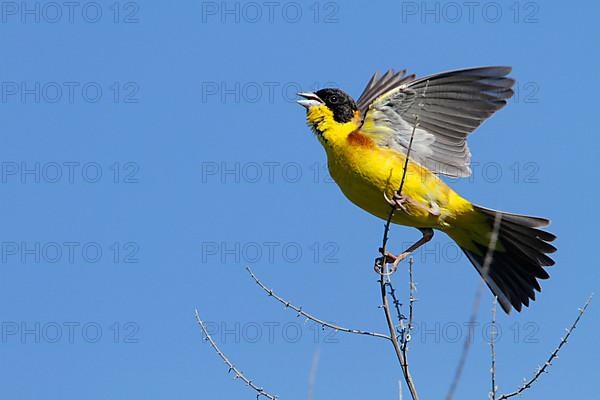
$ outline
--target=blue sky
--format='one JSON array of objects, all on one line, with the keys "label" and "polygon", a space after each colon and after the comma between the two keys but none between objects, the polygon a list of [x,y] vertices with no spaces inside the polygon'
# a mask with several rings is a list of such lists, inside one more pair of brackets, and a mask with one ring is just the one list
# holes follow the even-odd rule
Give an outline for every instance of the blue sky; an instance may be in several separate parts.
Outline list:
[{"label": "blue sky", "polygon": [[[202,337],[193,315],[196,306],[209,325],[217,342],[236,364],[257,382],[284,399],[307,399],[309,374],[315,374],[314,399],[397,398],[400,372],[389,343],[377,339],[322,332],[265,296],[243,270],[249,264],[266,284],[308,311],[345,326],[378,331],[386,330],[372,263],[381,239],[382,222],[351,205],[327,176],[324,152],[304,123],[304,109],[294,104],[294,92],[335,84],[357,97],[374,70],[406,68],[420,75],[461,67],[502,64],[513,66],[518,95],[470,138],[474,167],[473,178],[451,181],[454,188],[472,201],[492,208],[551,217],[559,251],[539,299],[521,314],[500,315],[497,369],[500,392],[511,391],[548,356],[588,295],[598,289],[599,276],[595,258],[598,190],[593,176],[600,151],[594,121],[598,88],[597,3],[569,7],[563,2],[480,2],[476,4],[420,2],[182,2],[171,4],[155,2],[41,3],[2,2],[0,19],[2,144],[0,148],[2,204],[0,287],[0,392],[3,399],[255,398],[252,391],[235,381]],[[466,326],[479,277],[446,236],[438,234],[425,250],[415,255],[415,272],[418,285],[414,339],[410,351],[413,373],[422,398],[440,398],[446,394],[468,330]],[[594,303],[555,365],[529,393],[527,398],[589,398],[595,389],[598,320]],[[474,335],[473,347],[456,398],[484,398],[489,390],[489,347],[484,337],[492,298],[486,291]],[[393,227],[391,246],[397,250],[419,236],[416,229]],[[406,298],[406,268],[394,278],[400,293]]]}]

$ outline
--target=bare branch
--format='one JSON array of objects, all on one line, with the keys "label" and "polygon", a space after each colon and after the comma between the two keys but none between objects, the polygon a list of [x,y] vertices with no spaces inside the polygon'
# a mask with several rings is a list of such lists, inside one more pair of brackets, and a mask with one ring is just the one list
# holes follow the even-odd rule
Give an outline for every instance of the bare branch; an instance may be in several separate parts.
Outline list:
[{"label": "bare branch", "polygon": [[496,325],[497,297],[494,297],[492,308],[492,312],[491,327],[492,328],[490,344],[491,352],[491,396],[492,400],[496,400],[497,390],[495,377],[496,373],[495,358],[495,347]]},{"label": "bare branch", "polygon": [[566,331],[566,335],[561,340],[559,344],[551,354],[543,366],[539,367],[534,375],[518,389],[508,394],[504,394],[497,400],[502,400],[517,396],[526,390],[531,388],[532,386],[537,380],[547,369],[552,363],[553,360],[557,358],[558,354],[561,349],[567,342],[569,337],[576,327],[579,321],[585,312],[591,301],[593,296],[593,293],[587,300],[582,308],[579,309],[579,314],[572,324]]},{"label": "bare branch", "polygon": [[[493,229],[488,246],[481,272],[482,280],[477,289],[473,303],[468,326],[473,326],[476,320],[483,293],[484,286],[483,281],[488,275],[490,266],[493,259],[493,253],[497,243],[501,220],[502,218],[500,213],[497,213],[494,220]],[[472,342],[470,335],[467,335],[464,342],[462,352],[455,373],[454,378],[446,397],[446,400],[450,400],[452,399],[460,381],[470,349]]]},{"label": "bare branch", "polygon": [[[399,307],[399,303],[395,297],[393,287],[391,284],[391,274],[388,269],[387,256],[387,246],[391,224],[396,208],[392,205],[385,224],[382,241],[382,245],[380,249],[382,256],[376,260],[375,264],[376,268],[380,273],[380,277],[379,281],[382,300],[382,306],[390,334],[392,344],[400,364],[404,377],[406,383],[412,396],[413,400],[418,400],[418,396],[414,382],[410,372],[409,366],[404,353],[400,347],[400,345],[393,322],[390,311],[386,287],[390,287],[400,324],[402,324],[402,316]],[[413,127],[405,159],[403,172],[399,187],[396,193],[400,196],[405,182],[408,166],[410,153],[416,129],[419,124],[417,118]]]},{"label": "bare branch", "polygon": [[382,308],[383,308],[386,320],[391,337],[390,341],[391,341],[400,364],[406,382],[413,400],[418,400],[418,395],[408,365],[400,347],[400,344],[398,339],[390,311],[389,302],[388,302],[385,278],[386,273],[389,276],[388,266],[385,262],[381,267],[382,274],[379,281],[380,283],[380,288],[382,299]]},{"label": "bare branch", "polygon": [[195,312],[196,319],[202,330],[206,340],[210,343],[211,346],[225,363],[229,369],[228,373],[234,371],[236,379],[240,379],[244,382],[250,387],[257,393],[257,398],[261,396],[265,397],[270,400],[276,400],[278,396],[272,395],[267,392],[262,388],[253,383],[253,381],[244,375],[227,357],[218,347],[206,328],[205,324],[201,319],[199,315],[197,308]]},{"label": "bare branch", "polygon": [[358,329],[352,329],[343,327],[323,320],[305,311],[300,307],[296,306],[288,301],[279,296],[261,282],[254,274],[248,266],[246,269],[255,282],[271,297],[275,299],[286,307],[298,312],[298,316],[302,316],[318,324],[323,327],[332,329],[338,331],[355,334],[377,337],[390,340],[390,336],[381,333],[366,331]]}]

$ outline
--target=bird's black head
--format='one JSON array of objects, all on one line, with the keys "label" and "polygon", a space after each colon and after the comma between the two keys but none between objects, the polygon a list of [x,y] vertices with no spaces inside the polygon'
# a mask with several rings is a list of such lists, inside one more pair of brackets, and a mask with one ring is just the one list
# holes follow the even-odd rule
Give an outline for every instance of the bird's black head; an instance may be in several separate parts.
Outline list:
[{"label": "bird's black head", "polygon": [[315,93],[333,113],[335,122],[344,123],[351,121],[357,108],[355,101],[347,94],[341,90],[336,88],[327,88],[319,90]]}]

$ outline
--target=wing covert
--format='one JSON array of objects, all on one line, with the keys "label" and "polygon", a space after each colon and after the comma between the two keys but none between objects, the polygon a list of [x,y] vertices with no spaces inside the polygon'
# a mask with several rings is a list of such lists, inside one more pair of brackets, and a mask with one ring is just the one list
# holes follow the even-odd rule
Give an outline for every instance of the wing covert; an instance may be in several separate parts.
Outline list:
[{"label": "wing covert", "polygon": [[379,145],[392,148],[405,153],[415,124],[417,124],[411,150],[411,158],[436,173],[456,177],[469,176],[471,172],[470,165],[471,154],[466,141],[467,136],[495,112],[505,106],[507,101],[513,94],[512,88],[515,81],[507,76],[511,72],[511,67],[479,67],[445,72],[418,79],[413,75],[405,76],[405,71],[395,72],[391,70],[382,76],[375,74],[371,79],[357,102],[358,107],[364,117],[361,132],[372,137]]}]

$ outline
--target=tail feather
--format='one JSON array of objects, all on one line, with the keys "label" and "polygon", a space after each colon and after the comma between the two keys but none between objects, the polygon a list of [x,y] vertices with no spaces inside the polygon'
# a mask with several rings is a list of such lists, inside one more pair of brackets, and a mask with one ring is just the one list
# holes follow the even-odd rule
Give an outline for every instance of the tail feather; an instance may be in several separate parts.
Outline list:
[{"label": "tail feather", "polygon": [[520,312],[523,305],[529,306],[530,300],[535,300],[535,291],[540,292],[539,279],[546,279],[550,277],[544,267],[554,265],[554,261],[547,254],[555,252],[556,248],[548,243],[554,240],[556,236],[540,229],[549,225],[550,221],[543,218],[507,213],[475,206],[475,211],[484,216],[491,230],[498,216],[499,224],[496,249],[492,251],[490,264],[485,266],[485,260],[489,245],[474,241],[468,246],[461,246],[466,255],[478,271],[494,295],[498,297],[498,301],[505,312],[509,313],[513,308]]},{"label": "tail feather", "polygon": [[[519,240],[518,236],[511,233],[510,231],[505,236],[508,244],[517,248],[519,252],[526,255],[529,259],[538,263],[542,266],[549,266],[554,265],[554,262],[546,253],[554,252],[556,250],[553,246],[549,245],[545,242],[537,243],[532,243],[525,240]],[[543,276],[548,274],[541,268],[538,269]],[[552,247],[552,249],[545,247],[546,245]]]},{"label": "tail feather", "polygon": [[551,253],[556,251],[555,247],[548,243],[556,239],[555,235],[539,229],[525,227],[516,225],[513,223],[508,222],[502,225],[505,230],[513,234],[512,236],[518,237],[535,248],[540,247],[544,248],[546,252]]}]

